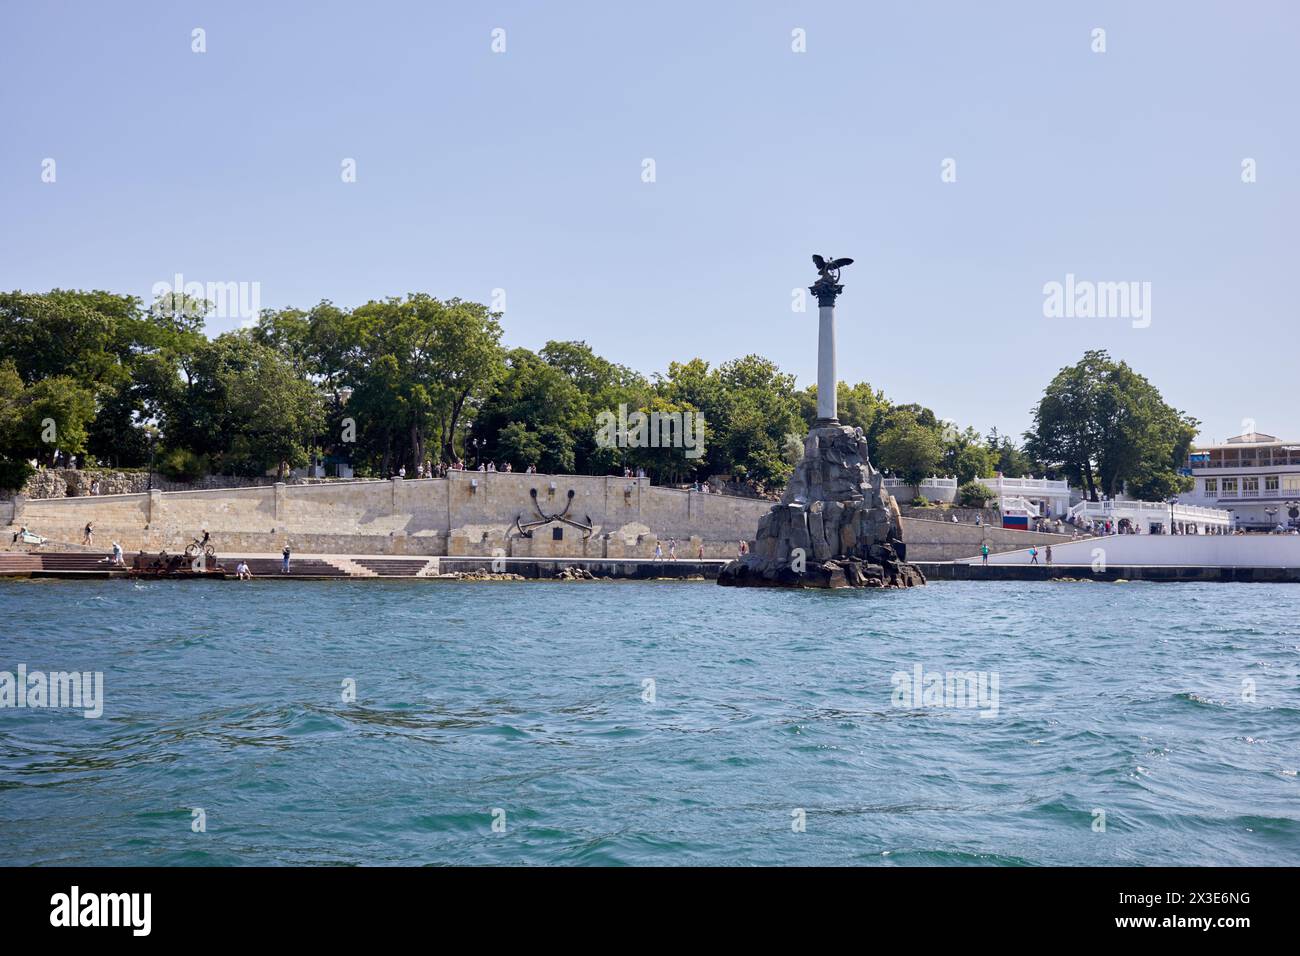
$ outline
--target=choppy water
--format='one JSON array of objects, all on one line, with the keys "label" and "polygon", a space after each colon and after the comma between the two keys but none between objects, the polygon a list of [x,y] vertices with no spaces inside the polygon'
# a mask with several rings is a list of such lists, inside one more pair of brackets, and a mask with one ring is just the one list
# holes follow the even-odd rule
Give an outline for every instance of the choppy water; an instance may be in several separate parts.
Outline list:
[{"label": "choppy water", "polygon": [[[556,864],[1297,864],[1300,858],[1300,587],[1284,585],[940,583],[905,593],[736,591],[707,584],[453,584],[426,582],[175,583],[0,581],[0,670],[103,670],[107,705],[100,720],[53,710],[0,709],[0,864]],[[998,675],[997,716],[971,709],[895,706],[893,673],[972,670]],[[207,832],[193,832],[194,808],[203,808]],[[346,678],[356,680],[356,702],[341,699]],[[492,831],[495,810],[504,810],[505,833]]]}]

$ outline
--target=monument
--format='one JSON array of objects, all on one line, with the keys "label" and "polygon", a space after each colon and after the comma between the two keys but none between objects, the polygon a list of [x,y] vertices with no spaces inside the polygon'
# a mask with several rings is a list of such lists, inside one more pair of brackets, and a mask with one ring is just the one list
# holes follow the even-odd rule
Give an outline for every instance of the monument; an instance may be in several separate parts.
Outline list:
[{"label": "monument", "polygon": [[870,463],[866,438],[861,429],[840,424],[837,415],[834,309],[837,296],[843,291],[838,274],[852,259],[828,259],[813,255],[820,277],[810,288],[819,304],[817,417],[806,439],[802,459],[795,468],[781,501],[759,520],[753,551],[725,565],[718,578],[719,585],[820,588],[855,587],[909,587],[927,583],[922,571],[907,562],[901,516],[894,498],[883,488],[882,476]]}]

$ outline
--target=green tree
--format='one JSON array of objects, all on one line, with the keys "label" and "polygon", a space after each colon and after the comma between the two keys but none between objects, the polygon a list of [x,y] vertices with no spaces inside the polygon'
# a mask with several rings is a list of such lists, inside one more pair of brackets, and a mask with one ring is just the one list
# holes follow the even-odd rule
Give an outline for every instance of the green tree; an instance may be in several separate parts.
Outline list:
[{"label": "green tree", "polygon": [[923,480],[933,474],[942,460],[943,445],[934,427],[922,423],[912,409],[895,409],[890,421],[880,436],[878,448],[878,456],[884,467],[892,471],[918,491]]},{"label": "green tree", "polygon": [[1097,500],[1101,490],[1114,497],[1128,485],[1130,494],[1156,496],[1184,484],[1177,471],[1195,435],[1198,421],[1169,406],[1150,382],[1123,362],[1116,362],[1103,350],[1087,351],[1078,364],[1061,370],[1048,386],[1034,413],[1034,427],[1026,435],[1026,452],[1049,464],[1057,464],[1069,478],[1082,486],[1091,500]]}]

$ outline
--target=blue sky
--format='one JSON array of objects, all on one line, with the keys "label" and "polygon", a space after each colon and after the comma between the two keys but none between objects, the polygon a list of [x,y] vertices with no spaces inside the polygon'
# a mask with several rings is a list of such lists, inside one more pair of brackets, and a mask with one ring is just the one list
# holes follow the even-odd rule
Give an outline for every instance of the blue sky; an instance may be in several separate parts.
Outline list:
[{"label": "blue sky", "polygon": [[[792,312],[791,290],[812,282],[811,252],[853,257],[838,310],[840,378],[870,383],[962,423],[1019,434],[1050,376],[1091,348],[1106,348],[1148,376],[1172,403],[1202,419],[1204,437],[1227,438],[1251,418],[1261,430],[1300,440],[1295,387],[1300,184],[1296,91],[1300,89],[1300,7],[1286,3],[593,3],[554,0],[544,3],[6,3],[0,11],[0,211],[0,288],[104,288],[147,296],[159,280],[259,282],[263,307],[307,306],[324,297],[344,305],[411,291],[484,300],[504,288],[506,342],[535,348],[552,338],[584,338],[602,355],[650,373],[697,355],[714,363],[755,351],[807,382],[815,380],[816,311]],[[1045,318],[1042,285],[1070,274],[1093,281],[1151,282],[1151,321]],[[206,30],[207,53],[191,52],[193,28]],[[343,159],[356,159],[357,182],[341,182]],[[1257,182],[1242,183],[1242,159],[1256,160]],[[957,182],[940,181],[944,159],[956,159]],[[56,160],[57,182],[41,182],[43,159]],[[506,52],[492,53],[492,29],[505,29]],[[806,53],[791,51],[794,29],[806,30]],[[1092,52],[1096,27],[1106,30],[1106,52]],[[655,182],[642,182],[643,159],[655,160]]]}]

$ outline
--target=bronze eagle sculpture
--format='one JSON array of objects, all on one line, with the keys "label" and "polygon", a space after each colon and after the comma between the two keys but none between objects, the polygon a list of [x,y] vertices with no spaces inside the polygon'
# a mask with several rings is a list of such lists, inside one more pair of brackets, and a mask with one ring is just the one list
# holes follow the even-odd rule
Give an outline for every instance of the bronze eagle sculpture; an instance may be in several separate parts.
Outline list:
[{"label": "bronze eagle sculpture", "polygon": [[853,263],[853,258],[842,258],[829,260],[819,255],[813,255],[812,259],[819,272],[820,278],[838,282],[840,269]]}]

